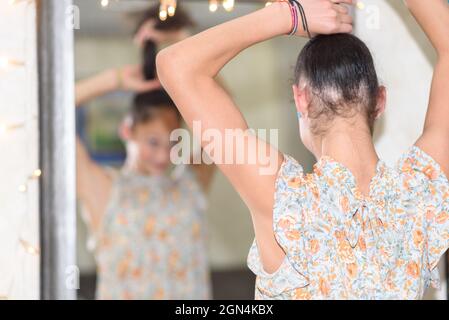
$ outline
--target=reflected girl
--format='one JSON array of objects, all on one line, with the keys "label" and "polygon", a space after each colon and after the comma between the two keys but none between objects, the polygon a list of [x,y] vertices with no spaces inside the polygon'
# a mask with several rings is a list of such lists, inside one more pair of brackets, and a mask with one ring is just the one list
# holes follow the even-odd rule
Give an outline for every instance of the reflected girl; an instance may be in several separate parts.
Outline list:
[{"label": "reflected girl", "polygon": [[[206,202],[205,195],[214,169],[207,166],[178,166],[169,173],[171,148],[170,133],[181,126],[181,118],[174,104],[155,78],[154,62],[157,44],[167,40],[174,41],[183,31],[186,24],[181,10],[177,15],[170,22],[177,27],[164,32],[156,28],[155,20],[142,22],[139,29],[145,27],[145,41],[140,42],[146,50],[144,66],[129,66],[114,70],[108,70],[80,82],[76,86],[76,106],[109,92],[120,90],[136,92],[132,107],[120,128],[120,135],[126,145],[126,162],[120,170],[107,169],[94,162],[79,139],[77,143],[77,163],[78,197],[86,209],[85,220],[96,242],[95,253],[98,269],[97,299],[210,299],[210,285],[205,243],[204,214]],[[136,38],[144,34],[138,32]]]}]

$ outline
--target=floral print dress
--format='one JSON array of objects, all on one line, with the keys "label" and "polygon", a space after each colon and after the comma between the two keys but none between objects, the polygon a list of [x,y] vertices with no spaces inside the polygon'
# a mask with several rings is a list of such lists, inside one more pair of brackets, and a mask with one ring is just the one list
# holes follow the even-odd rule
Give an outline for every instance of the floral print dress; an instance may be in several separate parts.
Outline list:
[{"label": "floral print dress", "polygon": [[124,170],[116,174],[108,208],[101,226],[93,235],[95,242],[95,255],[98,270],[97,299],[159,299],[167,300],[172,299],[210,299],[210,286],[208,264],[206,254],[204,224],[205,199],[193,173],[187,166],[179,166],[172,176],[148,177]]},{"label": "floral print dress", "polygon": [[363,196],[357,189],[354,176],[346,167],[328,157],[322,157],[314,167],[313,173],[305,175],[302,168],[293,158],[286,156],[277,178],[276,185],[273,226],[277,241],[287,254],[279,270],[272,274],[266,273],[262,266],[256,242],[252,246],[248,259],[249,268],[257,275],[256,286],[256,299],[421,299],[428,285],[439,286],[437,263],[449,246],[449,182],[438,164],[420,148],[414,146],[401,157],[394,169],[379,161],[376,174],[371,182],[369,196]]}]

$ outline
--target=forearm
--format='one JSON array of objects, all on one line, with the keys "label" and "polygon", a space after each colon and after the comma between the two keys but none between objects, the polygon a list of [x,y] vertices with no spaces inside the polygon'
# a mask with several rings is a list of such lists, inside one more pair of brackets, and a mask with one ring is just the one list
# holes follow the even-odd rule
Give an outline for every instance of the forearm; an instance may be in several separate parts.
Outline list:
[{"label": "forearm", "polygon": [[118,89],[120,81],[118,71],[111,69],[100,73],[91,77],[77,82],[75,92],[76,102],[76,106],[79,106],[95,98],[103,95]]},{"label": "forearm", "polygon": [[[291,27],[291,15],[287,3],[275,3],[265,8],[257,11],[253,13],[217,26],[171,46],[163,50],[158,56],[158,60],[168,60],[167,64],[175,65],[174,70],[182,69],[182,73],[192,77],[215,77],[218,73],[232,58],[245,49],[255,44],[283,34],[288,33]],[[164,72],[164,68],[160,68],[159,72],[159,76],[164,86],[171,80],[172,72]]]},{"label": "forearm", "polygon": [[447,122],[449,115],[449,92],[446,87],[449,81],[449,6],[445,0],[406,0],[407,5],[431,41],[437,52],[439,57],[434,70],[429,103],[423,133],[416,144],[434,158],[440,165],[445,173],[449,176],[449,144],[448,140],[449,132],[449,126]]},{"label": "forearm", "polygon": [[413,15],[426,33],[439,55],[444,54],[449,56],[449,5],[447,0],[404,0]]},{"label": "forearm", "polygon": [[[78,107],[84,103],[88,102],[90,100],[112,91],[117,90],[119,86],[118,75],[117,71],[112,69],[110,70],[106,70],[91,77],[77,82],[75,90],[76,106]],[[90,157],[87,149],[79,137],[76,137],[76,144],[77,178],[78,195],[83,196],[90,179],[89,174],[96,165]]]}]

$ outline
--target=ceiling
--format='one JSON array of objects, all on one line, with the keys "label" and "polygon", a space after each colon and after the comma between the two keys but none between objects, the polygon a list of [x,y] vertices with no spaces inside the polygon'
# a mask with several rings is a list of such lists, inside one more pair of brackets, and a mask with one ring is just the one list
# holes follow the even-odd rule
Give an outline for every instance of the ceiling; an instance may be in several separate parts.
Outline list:
[{"label": "ceiling", "polygon": [[[156,0],[109,0],[111,4],[106,8],[102,8],[99,0],[74,0],[74,4],[80,9],[80,29],[75,32],[76,37],[115,36],[126,36],[131,34],[134,28],[135,18],[132,14],[143,10],[146,8],[159,2]],[[263,7],[265,0],[236,0],[234,11],[228,13],[222,7],[215,13],[209,12],[207,0],[178,0],[178,4],[183,6],[191,15],[196,22],[198,31],[226,21],[233,18],[249,13]]]}]

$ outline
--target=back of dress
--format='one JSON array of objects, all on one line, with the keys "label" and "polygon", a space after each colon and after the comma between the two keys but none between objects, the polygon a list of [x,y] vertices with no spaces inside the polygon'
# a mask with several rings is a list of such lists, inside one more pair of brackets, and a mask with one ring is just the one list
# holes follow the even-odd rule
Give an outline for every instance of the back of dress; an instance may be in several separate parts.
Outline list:
[{"label": "back of dress", "polygon": [[369,196],[364,196],[358,191],[355,178],[348,168],[326,156],[318,161],[312,174],[305,175],[301,166],[287,155],[277,178],[274,211],[274,230],[276,238],[286,253],[286,259],[275,274],[266,274],[261,264],[256,243],[252,247],[248,260],[250,268],[258,275],[256,297],[262,299],[421,299],[429,284],[438,285],[437,263],[449,246],[449,182],[438,164],[428,155],[417,147],[412,147],[398,162],[395,168],[389,168],[382,160],[378,163],[376,173],[371,182]]},{"label": "back of dress", "polygon": [[95,236],[97,244],[95,251],[98,269],[97,299],[210,299],[210,286],[208,264],[206,256],[204,224],[205,199],[194,175],[188,168],[184,167],[174,177],[149,177],[130,172],[122,171],[116,177],[108,208],[101,228]]}]

